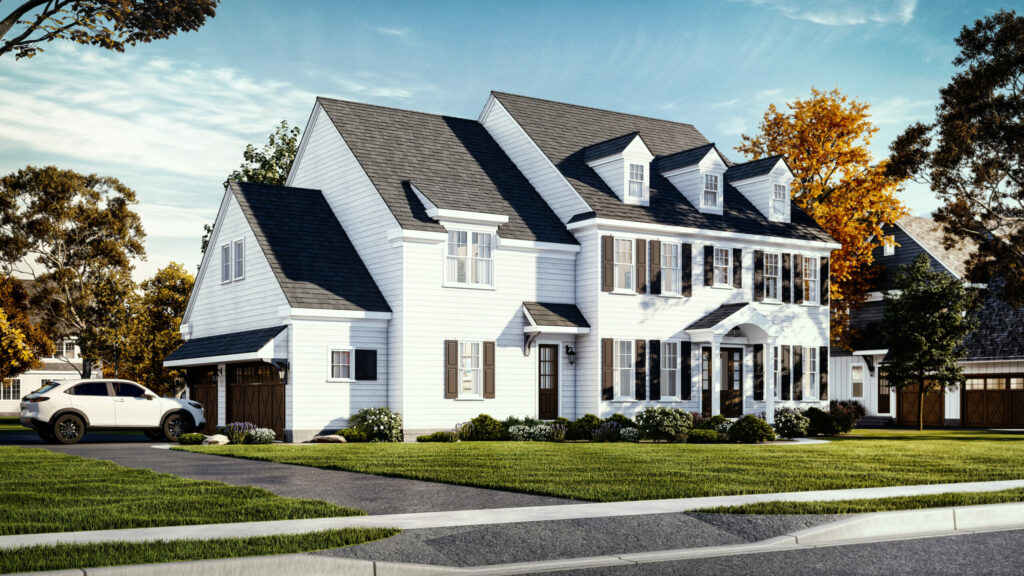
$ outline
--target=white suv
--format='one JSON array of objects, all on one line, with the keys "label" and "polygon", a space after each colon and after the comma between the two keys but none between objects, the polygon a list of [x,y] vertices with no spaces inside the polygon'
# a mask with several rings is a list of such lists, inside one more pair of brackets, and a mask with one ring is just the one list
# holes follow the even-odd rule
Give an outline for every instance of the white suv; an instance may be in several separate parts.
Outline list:
[{"label": "white suv", "polygon": [[136,383],[127,380],[89,379],[49,383],[23,398],[20,405],[20,420],[23,425],[34,428],[44,441],[72,444],[81,440],[87,429],[140,430],[153,440],[163,437],[175,442],[181,434],[202,427],[206,421],[202,405],[190,400],[158,397],[155,393]]}]

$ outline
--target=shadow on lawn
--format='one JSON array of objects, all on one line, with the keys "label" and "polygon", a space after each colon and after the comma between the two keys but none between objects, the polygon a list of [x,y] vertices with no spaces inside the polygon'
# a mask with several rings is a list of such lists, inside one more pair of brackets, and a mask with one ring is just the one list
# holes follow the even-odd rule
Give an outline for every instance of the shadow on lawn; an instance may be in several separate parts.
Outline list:
[{"label": "shadow on lawn", "polygon": [[896,429],[881,431],[871,430],[847,435],[843,435],[827,438],[831,440],[841,442],[874,441],[942,441],[971,442],[1024,442],[1024,432],[995,432],[988,430],[956,429],[928,429],[921,431],[914,429]]}]

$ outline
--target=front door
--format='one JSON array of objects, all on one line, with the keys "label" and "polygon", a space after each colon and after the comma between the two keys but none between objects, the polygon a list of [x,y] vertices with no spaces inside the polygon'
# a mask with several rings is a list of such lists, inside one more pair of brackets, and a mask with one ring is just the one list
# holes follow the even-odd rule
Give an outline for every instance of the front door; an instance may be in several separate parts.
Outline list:
[{"label": "front door", "polygon": [[543,420],[550,420],[558,417],[558,345],[539,345],[538,350],[539,405],[539,418]]},{"label": "front door", "polygon": [[701,398],[702,417],[707,418],[711,416],[712,406],[711,377],[711,348],[703,347],[701,353],[701,389],[702,393]]},{"label": "front door", "polygon": [[889,414],[891,411],[891,401],[890,390],[886,376],[883,372],[879,371],[878,384],[877,411],[878,414]]},{"label": "front door", "polygon": [[721,402],[720,406],[722,415],[731,418],[737,418],[742,416],[743,407],[742,372],[742,349],[721,349],[721,382],[722,386],[720,396]]}]

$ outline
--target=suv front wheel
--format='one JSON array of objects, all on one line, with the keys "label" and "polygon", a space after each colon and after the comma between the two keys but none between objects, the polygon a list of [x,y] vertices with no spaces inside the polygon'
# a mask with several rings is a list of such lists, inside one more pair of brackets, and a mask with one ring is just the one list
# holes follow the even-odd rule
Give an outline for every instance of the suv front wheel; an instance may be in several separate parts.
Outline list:
[{"label": "suv front wheel", "polygon": [[177,442],[181,434],[188,432],[189,423],[181,413],[170,414],[165,420],[162,427],[164,435],[170,442]]},{"label": "suv front wheel", "polygon": [[80,417],[74,414],[65,414],[58,417],[54,423],[53,430],[57,442],[64,444],[74,444],[81,440],[85,433],[86,429],[84,422]]}]

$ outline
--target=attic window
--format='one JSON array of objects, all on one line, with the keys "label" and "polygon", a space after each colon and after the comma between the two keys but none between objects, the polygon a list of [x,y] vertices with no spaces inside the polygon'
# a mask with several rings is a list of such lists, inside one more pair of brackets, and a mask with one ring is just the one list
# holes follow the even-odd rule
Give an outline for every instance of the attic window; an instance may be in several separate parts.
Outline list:
[{"label": "attic window", "polygon": [[892,237],[886,237],[886,242],[883,247],[883,256],[893,256],[895,251],[895,246],[892,242]]},{"label": "attic window", "polygon": [[719,195],[720,191],[719,182],[719,176],[712,174],[704,174],[704,186],[703,203],[705,207],[715,207],[719,206]]},{"label": "attic window", "polygon": [[644,166],[641,164],[635,164],[631,163],[629,166],[629,178],[628,195],[630,198],[643,199],[645,195],[645,187]]},{"label": "attic window", "polygon": [[788,187],[783,184],[774,184],[773,193],[772,211],[775,217],[780,219],[784,218],[786,205],[788,198]]}]

